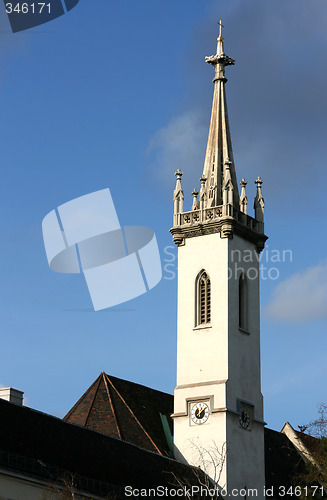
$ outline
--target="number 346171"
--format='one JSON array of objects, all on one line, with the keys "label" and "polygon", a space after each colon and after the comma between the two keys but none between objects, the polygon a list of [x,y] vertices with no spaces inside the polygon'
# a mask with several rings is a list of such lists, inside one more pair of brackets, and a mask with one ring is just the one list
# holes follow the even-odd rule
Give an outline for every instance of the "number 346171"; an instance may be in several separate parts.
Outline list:
[{"label": "number 346171", "polygon": [[30,4],[26,3],[20,4],[6,3],[6,10],[7,14],[16,13],[20,13],[25,14],[29,13],[36,14],[41,14],[43,11],[49,14],[51,13],[51,7],[50,3],[46,4],[47,3],[42,3],[38,2],[40,3],[32,3]]}]

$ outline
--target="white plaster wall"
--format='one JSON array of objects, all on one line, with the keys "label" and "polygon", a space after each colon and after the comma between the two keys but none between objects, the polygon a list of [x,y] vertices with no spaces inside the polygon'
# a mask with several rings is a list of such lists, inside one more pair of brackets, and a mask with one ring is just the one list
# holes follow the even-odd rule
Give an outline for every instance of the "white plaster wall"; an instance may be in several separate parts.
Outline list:
[{"label": "white plaster wall", "polygon": [[206,400],[210,401],[210,410],[214,411],[225,407],[220,404],[226,400],[226,381],[223,380],[208,384],[204,383],[193,386],[178,386],[175,388],[174,399],[174,412],[180,414],[188,414],[188,403],[193,401]]},{"label": "white plaster wall", "polygon": [[[263,404],[261,392],[260,347],[260,306],[259,283],[259,263],[256,257],[255,245],[234,234],[234,239],[229,240],[229,268],[233,271],[229,280],[228,306],[228,373],[227,406],[237,411],[237,398],[243,399],[253,403],[255,410],[255,417],[263,421]],[[248,333],[244,333],[239,329],[238,300],[239,278],[243,268],[247,277],[248,311]],[[242,262],[235,262],[236,250],[240,250],[242,254]],[[249,255],[251,250],[253,261],[245,262]],[[256,276],[256,279],[249,279]]]},{"label": "white plaster wall", "polygon": [[[226,446],[226,441],[221,430],[226,428],[226,412],[218,412],[210,415],[209,420],[205,423],[200,425],[194,424],[189,426],[189,417],[179,417],[174,420],[175,432],[175,437],[174,442],[176,459],[198,466],[217,482],[221,488],[225,488],[226,484],[226,460],[221,460],[220,454],[223,453]],[[209,459],[208,450],[214,458],[216,465]],[[185,434],[185,422],[188,426],[188,432]]]},{"label": "white plaster wall", "polygon": [[[200,237],[186,239],[185,245],[178,248],[178,317],[177,328],[178,332],[177,339],[177,385],[205,382],[205,381],[227,379],[228,374],[227,345],[227,337],[228,317],[226,313],[228,301],[228,284],[227,275],[228,243],[227,239],[221,239],[219,233]],[[203,329],[194,329],[195,315],[195,278],[202,269],[206,270],[211,280],[211,327]]]},{"label": "white plaster wall", "polygon": [[[206,423],[199,425],[189,425],[189,416],[175,418],[174,422],[175,428],[175,459],[201,467],[211,477],[216,481],[221,488],[226,489],[229,494],[233,488],[239,491],[245,487],[256,490],[257,496],[253,494],[253,498],[264,499],[265,474],[264,453],[264,431],[262,423],[252,422],[250,430],[242,429],[239,424],[239,416],[230,412],[217,412],[211,414],[209,419]],[[207,451],[210,451],[211,455],[215,457],[216,467],[208,459]],[[244,499],[244,495],[233,495],[233,498]],[[225,460],[219,456],[226,451]],[[188,433],[184,432],[186,422],[188,426]]]},{"label": "white plaster wall", "polygon": [[[242,398],[255,405],[256,418],[263,420],[263,406],[261,392],[260,357],[260,312],[259,279],[247,279],[248,303],[248,334],[239,330],[238,307],[238,279],[243,269],[251,277],[259,273],[259,264],[256,258],[255,245],[235,235],[233,239],[221,239],[219,233],[210,235],[186,239],[186,245],[178,248],[178,287],[177,386],[221,380],[228,380],[227,401],[216,401],[215,406],[220,407],[227,406],[237,411],[237,399]],[[195,278],[203,268],[207,271],[211,280],[211,323],[209,328],[195,328]],[[252,251],[254,260],[250,262],[235,262],[235,250]],[[179,401],[175,412],[181,412]],[[230,269],[230,279],[227,278]]]},{"label": "white plaster wall", "polygon": [[[256,257],[255,245],[236,235],[231,239],[222,239],[218,233],[185,239],[185,245],[178,248],[178,297],[177,384],[174,401],[174,438],[176,458],[183,458],[188,462],[199,466],[193,443],[198,441],[205,449],[210,449],[213,441],[220,450],[227,442],[227,462],[220,484],[227,482],[227,488],[242,488],[246,485],[258,489],[258,498],[262,497],[264,478],[264,449],[263,404],[261,392],[260,353],[260,324],[259,263]],[[202,269],[206,270],[211,280],[211,328],[198,329],[194,327],[195,317],[195,278]],[[250,277],[257,275],[256,279],[247,279],[248,305],[248,323],[247,334],[239,329],[238,305],[239,277],[243,269],[246,274],[250,273]],[[210,400],[211,414],[207,423],[200,425],[190,424],[189,401],[206,400]],[[239,404],[242,400],[254,406],[254,421],[250,430],[241,429],[239,422]],[[241,250],[241,262],[235,259],[235,250]],[[252,253],[252,259],[249,259],[249,249]],[[247,257],[244,262],[244,250]]]},{"label": "white plaster wall", "polygon": [[35,482],[31,482],[27,479],[25,480],[16,476],[9,476],[0,472],[0,500],[23,500],[43,500],[47,499],[55,500],[59,500],[60,496],[54,493],[50,493],[49,489],[46,485],[38,484]]},{"label": "white plaster wall", "polygon": [[[0,472],[0,500],[62,500],[62,493],[56,493],[50,483],[51,482],[41,481],[18,474],[8,472],[4,470]],[[92,495],[75,493],[76,500],[81,500],[94,499],[92,500],[100,499],[100,497]]]}]

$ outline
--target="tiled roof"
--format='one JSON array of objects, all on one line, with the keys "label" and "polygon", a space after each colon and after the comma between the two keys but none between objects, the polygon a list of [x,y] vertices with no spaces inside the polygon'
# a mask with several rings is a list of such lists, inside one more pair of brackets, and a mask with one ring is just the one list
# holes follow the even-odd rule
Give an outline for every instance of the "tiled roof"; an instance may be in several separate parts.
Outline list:
[{"label": "tiled roof", "polygon": [[305,433],[306,432],[300,431],[302,432],[294,430],[298,438],[302,441],[303,445],[307,448],[308,451],[314,455],[317,451],[317,447],[319,450],[320,443],[321,443],[320,439]]},{"label": "tiled roof", "polygon": [[294,485],[297,475],[304,471],[304,462],[296,449],[286,435],[268,428],[265,428],[265,463],[266,487],[269,488],[273,487],[277,497],[278,486],[283,486],[287,488],[292,485]]},{"label": "tiled roof", "polygon": [[55,482],[67,472],[74,476],[74,480],[83,490],[105,495],[115,492],[115,496],[110,496],[105,498],[124,498],[124,488],[128,485],[138,488],[153,488],[159,485],[168,487],[175,483],[175,477],[179,478],[180,484],[196,484],[197,477],[192,468],[157,453],[150,452],[128,443],[70,423],[65,422],[60,419],[23,406],[19,406],[0,399],[0,469],[44,480],[48,483]]},{"label": "tiled roof", "polygon": [[100,375],[63,419],[67,422],[73,423],[134,444],[150,451],[170,456],[169,436],[166,436],[162,418],[166,418],[170,426],[170,430],[172,434],[172,423],[169,415],[173,412],[173,396],[153,389],[108,375],[103,372]]}]

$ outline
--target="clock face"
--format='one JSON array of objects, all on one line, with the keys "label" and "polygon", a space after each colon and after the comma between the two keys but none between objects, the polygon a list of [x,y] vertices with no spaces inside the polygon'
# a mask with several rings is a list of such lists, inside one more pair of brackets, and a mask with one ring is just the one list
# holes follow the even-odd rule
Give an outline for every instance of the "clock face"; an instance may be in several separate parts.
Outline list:
[{"label": "clock face", "polygon": [[250,421],[250,416],[248,411],[246,408],[242,407],[239,419],[240,425],[245,429],[249,427]]},{"label": "clock face", "polygon": [[196,424],[201,424],[207,421],[210,413],[209,408],[207,404],[203,402],[200,402],[195,404],[192,408],[191,415],[192,421]]}]

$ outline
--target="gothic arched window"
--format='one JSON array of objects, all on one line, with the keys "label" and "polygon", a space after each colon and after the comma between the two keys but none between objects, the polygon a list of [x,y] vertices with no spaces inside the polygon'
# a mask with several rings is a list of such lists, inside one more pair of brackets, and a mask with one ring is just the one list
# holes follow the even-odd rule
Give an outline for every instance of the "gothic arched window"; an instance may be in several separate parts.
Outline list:
[{"label": "gothic arched window", "polygon": [[196,289],[196,326],[203,324],[210,323],[211,319],[211,285],[209,276],[207,272],[203,270],[200,273],[197,278]]},{"label": "gothic arched window", "polygon": [[246,277],[244,273],[243,272],[240,276],[239,281],[239,327],[244,330],[248,330],[248,306],[247,301],[248,299],[247,294],[248,296],[247,289],[247,282]]}]

